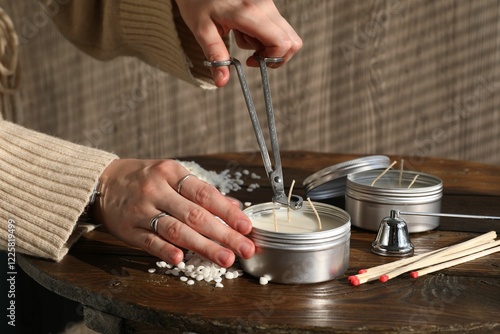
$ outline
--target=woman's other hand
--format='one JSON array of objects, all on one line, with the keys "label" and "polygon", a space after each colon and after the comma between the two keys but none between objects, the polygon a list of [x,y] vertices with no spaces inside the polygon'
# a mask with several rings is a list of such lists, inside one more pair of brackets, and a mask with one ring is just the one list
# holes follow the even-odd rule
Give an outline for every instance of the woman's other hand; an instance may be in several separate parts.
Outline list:
[{"label": "woman's other hand", "polygon": [[[112,162],[105,170],[101,177],[101,195],[93,210],[94,217],[107,228],[110,233],[129,244],[143,249],[149,253],[170,263],[176,264],[183,260],[182,248],[191,250],[224,267],[232,265],[235,259],[235,253],[244,258],[249,258],[255,253],[255,247],[252,241],[244,236],[251,231],[251,222],[235,203],[223,196],[216,188],[194,176],[184,178],[190,172],[174,160],[153,160],[119,159]],[[162,212],[169,214],[158,219],[156,234],[151,228],[150,221]],[[216,216],[228,224],[220,223]],[[179,182],[184,179],[179,191]]]},{"label": "woman's other hand", "polygon": [[[302,48],[302,40],[291,26],[281,15],[272,0],[176,0],[182,17],[194,35],[204,52],[206,59],[210,61],[220,61],[229,59],[229,52],[221,38],[233,30],[237,44],[243,49],[254,50],[257,54],[267,57],[283,57],[283,62],[269,65],[276,68],[285,64]],[[228,82],[230,74],[229,68],[224,66],[211,69],[215,83],[218,87],[222,87]],[[258,62],[250,56],[247,61],[247,66],[258,66]]]}]

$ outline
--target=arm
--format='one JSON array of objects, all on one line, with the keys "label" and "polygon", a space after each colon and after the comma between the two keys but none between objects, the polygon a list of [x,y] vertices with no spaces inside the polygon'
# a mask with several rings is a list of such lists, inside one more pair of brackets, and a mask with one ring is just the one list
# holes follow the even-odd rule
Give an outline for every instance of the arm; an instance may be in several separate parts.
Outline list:
[{"label": "arm", "polygon": [[98,178],[107,165],[117,157],[113,154],[67,142],[14,124],[0,118],[0,219],[1,223],[0,248],[5,249],[8,241],[7,224],[9,220],[14,221],[15,230],[16,252],[47,258],[58,261],[65,255],[73,242],[91,226],[76,224],[88,201],[90,195]]},{"label": "arm", "polygon": [[[238,46],[243,49],[253,50],[261,55],[269,57],[284,57],[284,62],[270,66],[278,67],[287,63],[302,46],[302,41],[295,31],[281,15],[272,0],[140,0],[110,0],[106,1],[86,0],[74,0],[60,7],[54,19],[62,33],[74,44],[87,53],[99,59],[108,59],[121,55],[135,56],[158,68],[186,81],[208,88],[213,88],[213,84],[219,87],[223,86],[228,82],[230,73],[227,66],[209,70],[203,66],[203,60],[225,60],[229,59],[228,42],[229,31],[233,31]],[[259,66],[250,56],[247,61],[248,66]]]},{"label": "arm", "polygon": [[[60,4],[55,0],[46,0],[59,8],[53,20],[63,35],[81,50],[95,58],[103,60],[107,60],[120,56],[134,56],[180,79],[204,88],[214,88],[210,70],[203,66],[204,53],[193,35],[183,21],[174,3],[169,0],[107,0],[103,1],[93,0],[74,0]],[[223,43],[227,43],[226,37]]]}]

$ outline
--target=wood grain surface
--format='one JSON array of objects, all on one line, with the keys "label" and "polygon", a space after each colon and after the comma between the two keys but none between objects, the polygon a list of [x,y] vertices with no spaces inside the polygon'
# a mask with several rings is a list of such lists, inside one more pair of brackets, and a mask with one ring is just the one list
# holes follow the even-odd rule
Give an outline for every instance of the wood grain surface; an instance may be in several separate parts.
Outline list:
[{"label": "wood grain surface", "polygon": [[[81,302],[86,308],[88,317],[95,321],[95,313],[103,314],[104,323],[112,324],[115,331],[149,333],[350,333],[355,332],[388,333],[414,332],[418,333],[449,332],[495,333],[500,329],[498,315],[500,311],[500,254],[495,254],[416,279],[403,275],[383,283],[376,281],[353,287],[346,278],[361,269],[395,260],[370,253],[370,246],[376,234],[353,227],[351,236],[349,268],[345,275],[324,283],[296,285],[270,284],[261,286],[257,279],[246,274],[234,280],[224,280],[224,288],[220,289],[203,282],[189,286],[175,277],[158,273],[150,274],[146,270],[155,265],[156,259],[139,250],[126,246],[101,228],[84,236],[61,262],[57,263],[23,256],[19,258],[19,264],[32,277],[47,288],[68,298]],[[459,212],[472,208],[489,215],[500,215],[500,167],[490,165],[429,158],[421,167],[421,171],[430,172],[444,180],[446,208]],[[357,157],[353,155],[324,154],[305,152],[283,152],[282,158],[286,180],[297,180],[297,194],[302,193],[301,185],[304,178],[321,168]],[[446,227],[474,231],[477,222],[469,220],[457,223],[452,219],[438,230],[412,234],[411,239],[418,254],[470,239],[479,233],[451,231]],[[228,167],[233,171],[246,169],[262,176],[264,172],[259,154],[235,153],[185,157],[200,164],[205,169],[220,172]],[[260,187],[253,192],[246,192],[245,187],[257,180],[246,180],[244,190],[229,194],[243,201],[250,201],[254,204],[271,200],[271,190],[264,177]],[[490,224],[488,230],[499,230],[498,225]],[[473,201],[475,205],[468,207],[463,202]],[[484,200],[491,205],[483,207]]]}]

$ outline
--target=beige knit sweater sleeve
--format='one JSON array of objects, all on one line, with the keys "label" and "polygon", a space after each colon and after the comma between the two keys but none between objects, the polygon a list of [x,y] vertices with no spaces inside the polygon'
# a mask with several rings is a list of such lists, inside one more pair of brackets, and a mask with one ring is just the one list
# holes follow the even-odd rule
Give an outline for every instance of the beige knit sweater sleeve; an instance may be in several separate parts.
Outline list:
[{"label": "beige knit sweater sleeve", "polygon": [[[204,55],[201,48],[193,35],[182,19],[174,0],[73,0],[64,5],[58,5],[58,11],[53,20],[66,38],[83,51],[96,58],[104,60],[124,55],[136,57],[162,70],[190,83],[209,89],[215,88],[209,69],[203,65]],[[229,47],[229,39],[224,37],[225,44]],[[54,3],[58,0],[47,0]]]},{"label": "beige knit sweater sleeve", "polygon": [[[62,259],[72,245],[89,227],[77,222],[101,173],[110,162],[118,157],[110,153],[78,145],[19,126],[5,120],[0,117],[0,249],[8,249],[15,244],[15,251],[58,261]],[[193,37],[176,12],[175,5],[168,0],[110,0],[104,1],[82,0],[64,1],[44,0],[60,7],[54,20],[63,34],[79,48],[93,57],[104,60],[122,55],[135,56],[181,79],[205,88],[213,88],[210,72],[202,66],[203,53]],[[4,86],[0,88],[0,97],[4,102],[13,91],[7,86],[18,81],[8,76],[15,76],[16,69],[0,77]]]}]

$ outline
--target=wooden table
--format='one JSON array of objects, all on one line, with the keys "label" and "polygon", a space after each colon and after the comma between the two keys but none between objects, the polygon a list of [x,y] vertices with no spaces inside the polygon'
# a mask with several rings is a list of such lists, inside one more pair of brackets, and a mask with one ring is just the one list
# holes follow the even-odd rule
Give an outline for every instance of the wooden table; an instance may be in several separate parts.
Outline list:
[{"label": "wooden table", "polygon": [[[352,227],[350,266],[346,274],[339,278],[323,283],[304,285],[259,284],[257,279],[246,275],[233,280],[224,280],[224,288],[214,288],[213,284],[203,282],[190,286],[173,276],[146,272],[158,260],[139,250],[128,247],[100,228],[83,237],[60,263],[56,263],[24,256],[19,256],[19,264],[31,277],[50,290],[84,305],[86,322],[92,328],[108,333],[186,333],[281,333],[424,332],[500,332],[500,254],[496,254],[416,279],[404,275],[383,283],[375,281],[355,287],[348,283],[347,276],[356,273],[358,269],[384,263],[395,259],[372,254],[369,247],[376,234]],[[427,158],[414,164],[408,157],[405,166],[441,177],[444,182],[443,212],[493,215],[500,216],[500,167],[476,163]],[[438,230],[410,235],[417,254],[469,239],[483,231],[500,230],[499,222],[452,219],[443,219]],[[285,179],[289,182],[296,180],[296,194],[304,195],[301,185],[304,178],[319,169],[357,157],[353,155],[326,154],[303,152],[282,152]],[[239,153],[182,158],[187,161],[195,161],[206,169],[219,172],[227,168],[234,171],[246,169],[264,177],[264,172],[259,154]],[[250,193],[244,189],[230,194],[244,202],[268,202],[272,195],[266,178],[259,180],[261,187]],[[248,178],[246,186],[257,181]]]}]

